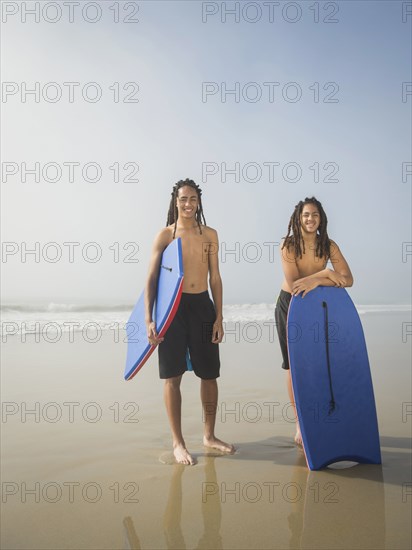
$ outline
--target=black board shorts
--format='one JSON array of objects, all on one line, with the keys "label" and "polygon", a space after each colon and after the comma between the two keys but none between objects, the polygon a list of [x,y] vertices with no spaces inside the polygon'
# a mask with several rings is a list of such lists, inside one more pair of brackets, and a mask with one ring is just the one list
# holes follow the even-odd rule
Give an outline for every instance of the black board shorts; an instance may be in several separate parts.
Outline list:
[{"label": "black board shorts", "polygon": [[159,367],[160,379],[166,379],[182,375],[187,370],[186,359],[187,349],[189,349],[193,370],[197,376],[203,379],[217,379],[220,374],[219,346],[211,341],[216,314],[213,302],[210,298],[208,291],[196,294],[182,293],[181,300],[176,314],[170,326],[165,335],[164,341],[158,345]]},{"label": "black board shorts", "polygon": [[291,293],[285,291],[281,289],[276,303],[275,312],[275,318],[277,331],[283,359],[282,368],[289,371],[289,363],[287,341],[287,335],[286,331],[287,323],[287,318],[290,301],[292,296]]}]

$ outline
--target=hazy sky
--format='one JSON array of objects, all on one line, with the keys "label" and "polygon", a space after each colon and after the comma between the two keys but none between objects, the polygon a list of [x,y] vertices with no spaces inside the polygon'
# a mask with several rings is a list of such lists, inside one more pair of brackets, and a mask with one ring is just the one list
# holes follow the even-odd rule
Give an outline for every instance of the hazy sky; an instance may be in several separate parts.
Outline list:
[{"label": "hazy sky", "polygon": [[303,197],[315,195],[323,204],[329,219],[329,234],[340,246],[354,274],[355,284],[350,293],[356,303],[410,303],[412,254],[411,219],[411,128],[412,80],[410,59],[412,3],[392,1],[322,2],[113,2],[96,2],[2,2],[2,242],[2,299],[8,302],[133,303],[143,287],[153,236],[165,224],[172,186],[177,180],[189,177],[202,186],[206,223],[218,230],[221,243],[220,262],[226,303],[275,302],[282,277],[277,244],[285,233],[294,205]]}]

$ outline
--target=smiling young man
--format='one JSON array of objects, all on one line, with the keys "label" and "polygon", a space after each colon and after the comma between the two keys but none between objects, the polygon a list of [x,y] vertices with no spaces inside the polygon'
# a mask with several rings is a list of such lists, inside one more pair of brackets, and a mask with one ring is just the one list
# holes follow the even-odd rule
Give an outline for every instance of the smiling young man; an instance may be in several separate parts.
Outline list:
[{"label": "smiling young man", "polygon": [[[165,379],[164,394],[166,408],[172,433],[174,457],[178,463],[191,465],[195,463],[194,459],[188,451],[182,434],[181,421],[181,397],[180,386],[182,377],[186,369],[186,354],[189,349],[193,369],[196,375],[201,378],[201,398],[204,415],[204,426],[203,445],[230,453],[234,452],[234,447],[216,438],[214,433],[218,395],[217,380],[220,373],[219,344],[223,339],[222,294],[222,284],[218,263],[218,236],[215,230],[207,226],[203,213],[201,198],[201,190],[192,179],[181,180],[174,186],[170,203],[166,227],[159,232],[154,241],[145,293],[146,324],[149,342],[153,345],[158,345],[160,378]],[[164,250],[174,238],[181,237],[184,273],[183,290],[179,308],[164,338],[159,338],[152,316],[161,257]],[[208,278],[213,298],[213,303],[209,296],[208,286]]]},{"label": "smiling young man", "polygon": [[[302,444],[301,434],[295,406],[289,366],[286,329],[288,309],[292,295],[297,295],[302,293],[302,297],[318,286],[326,286],[349,287],[353,285],[353,278],[348,264],[336,243],[329,238],[327,231],[327,217],[321,204],[314,196],[299,202],[295,207],[289,222],[287,234],[281,246],[281,258],[284,278],[276,305],[275,314],[276,323],[283,360],[282,368],[286,370],[288,394],[291,402],[295,408],[296,426],[295,442],[300,445]],[[330,260],[333,270],[325,267]]]}]

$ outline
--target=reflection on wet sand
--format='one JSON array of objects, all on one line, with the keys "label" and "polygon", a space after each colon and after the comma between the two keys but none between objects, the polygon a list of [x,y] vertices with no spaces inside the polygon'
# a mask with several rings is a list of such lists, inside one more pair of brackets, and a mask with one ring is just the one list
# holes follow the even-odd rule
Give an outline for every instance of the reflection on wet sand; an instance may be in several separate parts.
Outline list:
[{"label": "reflection on wet sand", "polygon": [[185,470],[185,465],[174,464],[173,471],[170,484],[168,498],[163,519],[163,525],[166,542],[168,549],[186,549],[186,546],[181,528],[182,504],[182,477]]},{"label": "reflection on wet sand", "polygon": [[202,506],[201,504],[204,531],[197,545],[197,550],[207,550],[211,548],[218,550],[223,549],[222,538],[220,533],[222,517],[220,497],[215,466],[215,457],[208,456],[205,462],[205,484],[209,484],[217,489],[212,494],[208,494],[206,498],[202,489]]},{"label": "reflection on wet sand", "polygon": [[[221,524],[221,506],[215,466],[215,456],[206,456],[204,469],[205,473],[204,481],[202,485],[201,504],[203,523],[203,532],[196,547],[197,550],[223,549],[220,532]],[[163,526],[167,550],[186,550],[186,545],[181,526],[183,498],[182,491],[182,477],[187,468],[180,464],[174,464],[170,484],[167,502],[163,518]],[[141,550],[139,539],[134,528],[133,521],[129,516],[123,520],[125,531],[125,550]],[[213,485],[213,491],[205,496],[203,486],[208,484]]]},{"label": "reflection on wet sand", "polygon": [[[341,470],[309,472],[306,485],[305,506],[303,525],[302,548],[315,548],[322,549],[339,548],[380,549],[385,548],[385,501],[382,469],[381,465],[359,465],[355,467]],[[321,533],[318,532],[321,525]]]},{"label": "reflection on wet sand", "polygon": [[[185,466],[175,464],[173,467],[173,472],[170,485],[169,494],[163,520],[164,531],[168,550],[174,550],[187,549],[181,527],[182,495],[182,478],[183,474],[186,470]],[[202,489],[201,506],[203,522],[203,533],[196,548],[200,550],[214,549],[218,550],[222,548],[222,540],[220,535],[221,517],[221,508],[219,491],[218,489],[211,494],[208,494],[206,499]],[[204,468],[205,472],[205,483],[213,484],[214,489],[218,487],[215,465],[215,457],[206,455]]]},{"label": "reflection on wet sand", "polygon": [[134,526],[132,518],[128,516],[124,518],[123,523],[125,538],[124,546],[124,550],[141,550],[141,545]]},{"label": "reflection on wet sand", "polygon": [[[204,466],[198,465],[204,469],[199,497],[202,514],[203,531],[195,548],[199,550],[244,547],[241,532],[244,525],[239,525],[239,531],[222,531],[222,517],[247,518],[247,524],[258,525],[261,521],[273,523],[273,533],[271,541],[266,540],[262,547],[282,548],[276,534],[287,526],[289,537],[288,548],[297,550],[341,548],[378,550],[385,548],[385,498],[382,469],[380,465],[352,465],[341,463],[320,471],[309,471],[306,466],[303,453],[297,453],[294,466],[289,461],[288,470],[290,477],[279,481],[272,481],[277,496],[282,493],[282,499],[270,499],[272,513],[265,502],[256,505],[233,498],[222,498],[217,472],[221,466],[224,473],[226,464],[211,456],[205,456]],[[182,465],[174,464],[171,472],[169,490],[163,516],[165,547],[169,550],[185,550],[187,546],[182,528],[182,511],[185,498],[182,487],[183,476],[193,471]],[[124,523],[127,539],[126,550],[141,549],[131,518],[125,518]],[[260,459],[265,455],[267,460],[273,461],[274,448],[266,443],[255,442],[247,445],[260,446],[262,452]],[[239,463],[245,458],[241,453],[228,459]],[[259,534],[256,533],[256,548],[259,547]],[[156,524],[162,523],[159,515]]]},{"label": "reflection on wet sand", "polygon": [[[303,450],[298,449],[292,466],[291,461],[291,445],[288,438],[276,436],[266,440],[249,442],[239,447],[239,453],[234,460],[251,460],[254,454],[255,459],[273,461],[275,466],[288,466],[288,479],[284,479],[277,488],[278,494],[282,493],[282,499],[289,507],[287,522],[290,533],[289,549],[372,548],[377,550],[386,547],[384,475],[382,465],[359,464],[347,462],[339,462],[319,471],[311,471],[307,468]],[[404,475],[407,465],[405,460],[400,469]],[[406,444],[397,440],[396,445],[402,447]],[[384,463],[388,453],[383,451]],[[272,547],[277,548],[275,540]],[[385,443],[389,438],[382,438]]]},{"label": "reflection on wet sand", "polygon": [[321,471],[311,471],[297,467],[293,468],[292,480],[296,488],[296,501],[288,518],[288,522],[291,535],[289,549],[326,549],[335,548],[368,549],[372,548],[377,550],[385,548],[385,500],[382,469],[382,465],[356,465],[342,469],[325,469]]}]

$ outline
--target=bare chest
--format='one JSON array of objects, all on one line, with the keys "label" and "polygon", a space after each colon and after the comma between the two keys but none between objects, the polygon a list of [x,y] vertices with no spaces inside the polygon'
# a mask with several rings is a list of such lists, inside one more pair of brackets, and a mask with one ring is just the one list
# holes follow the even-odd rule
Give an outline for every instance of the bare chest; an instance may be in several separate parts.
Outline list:
[{"label": "bare chest", "polygon": [[181,238],[182,246],[183,265],[186,273],[193,270],[208,270],[208,265],[209,243],[203,234],[188,233],[182,232],[180,234],[176,233],[176,236]]},{"label": "bare chest", "polygon": [[314,254],[316,249],[312,248],[305,251],[302,257],[296,260],[296,264],[301,277],[309,276],[322,270],[326,267],[327,262],[326,262],[324,257],[320,258]]}]

